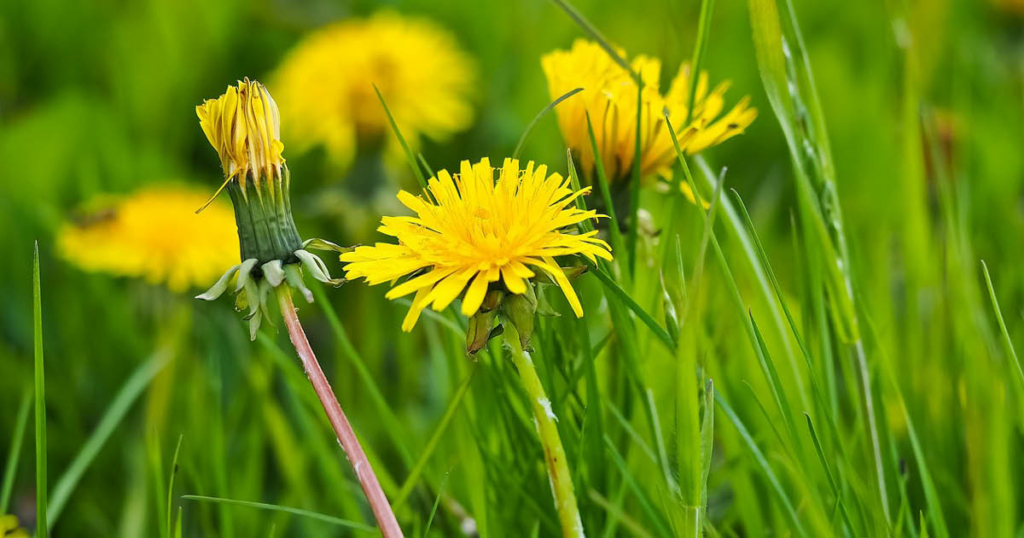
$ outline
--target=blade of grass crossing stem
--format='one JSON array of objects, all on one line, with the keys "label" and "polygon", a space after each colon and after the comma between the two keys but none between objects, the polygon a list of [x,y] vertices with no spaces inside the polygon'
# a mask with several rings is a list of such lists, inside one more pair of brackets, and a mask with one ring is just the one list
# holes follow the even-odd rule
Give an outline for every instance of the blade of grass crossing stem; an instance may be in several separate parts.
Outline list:
[{"label": "blade of grass crossing stem", "polygon": [[419,166],[416,158],[409,146],[405,138],[402,134],[397,124],[378,87],[373,83],[374,89],[383,107],[389,122],[406,156],[413,171],[425,194],[429,195],[427,189],[427,182],[422,170]]},{"label": "blade of grass crossing stem", "polygon": [[413,466],[408,476],[392,502],[393,509],[397,510],[402,505],[414,488],[419,477],[437,446],[460,405],[477,371],[478,363],[473,363],[469,372],[459,386],[432,435],[423,449],[419,458]]},{"label": "blade of grass crossing stem", "polygon": [[856,536],[860,535],[854,527],[849,516],[844,502],[842,498],[842,493],[834,477],[813,425],[810,414],[804,412],[809,432],[819,459],[833,493],[836,498],[839,509],[845,525],[851,535]]},{"label": "blade of grass crossing stem", "polygon": [[1018,378],[1022,384],[1022,388],[1024,388],[1024,373],[1012,342],[1007,330],[995,292],[987,265],[983,259],[981,263],[989,295],[996,318],[1008,353],[1013,360],[1016,370]]},{"label": "blade of grass crossing stem", "polygon": [[715,400],[729,419],[734,425],[748,447],[755,460],[781,501],[786,515],[789,519],[798,536],[807,536],[793,505],[781,483],[770,466],[767,460],[742,422],[733,410],[719,393],[715,393]]},{"label": "blade of grass crossing stem", "polygon": [[695,99],[698,81],[705,55],[708,36],[710,29],[710,25],[714,8],[714,0],[702,0],[701,7],[698,23],[698,32],[696,41],[690,66],[691,70],[690,83],[690,89],[686,107],[686,114],[683,126],[688,125],[692,117],[693,105]]},{"label": "blade of grass crossing stem", "polygon": [[25,433],[27,427],[29,410],[31,409],[32,400],[30,391],[26,391],[19,406],[9,449],[8,457],[5,467],[2,484],[0,488],[0,515],[6,514],[9,503]]},{"label": "blade of grass crossing stem", "polygon": [[323,522],[340,527],[369,532],[377,532],[377,528],[372,526],[331,516],[317,512],[291,507],[258,502],[247,501],[215,497],[196,495],[182,495],[182,499],[234,506],[239,506],[290,514]]},{"label": "blade of grass crossing stem", "polygon": [[578,87],[562,95],[550,103],[536,115],[523,132],[518,142],[512,155],[512,159],[518,159],[522,149],[526,141],[537,123],[560,103],[565,100],[582,91],[583,87]]},{"label": "blade of grass crossing stem", "polygon": [[37,521],[36,536],[48,537],[47,510],[47,457],[45,380],[43,348],[39,251],[37,240],[34,248],[33,271],[33,300],[34,360],[35,416],[36,491],[36,511]]},{"label": "blade of grass crossing stem", "polygon": [[[175,536],[174,529],[173,504],[173,495],[175,478],[178,468],[178,461],[183,438],[183,434],[179,434],[179,438],[177,442],[173,458],[168,482],[167,495],[167,505],[166,509],[167,517],[167,536]],[[180,506],[179,508],[177,525],[180,527]]]},{"label": "blade of grass crossing stem", "polygon": [[48,508],[48,526],[53,527],[58,519],[82,477],[135,402],[157,374],[164,368],[171,358],[168,351],[158,351],[137,368],[125,382],[107,408],[99,423],[55,484]]}]

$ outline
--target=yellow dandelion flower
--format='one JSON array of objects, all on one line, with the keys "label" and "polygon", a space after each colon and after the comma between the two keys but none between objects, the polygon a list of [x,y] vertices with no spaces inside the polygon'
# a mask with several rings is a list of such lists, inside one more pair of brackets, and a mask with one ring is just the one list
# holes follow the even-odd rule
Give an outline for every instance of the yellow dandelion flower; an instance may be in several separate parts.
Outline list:
[{"label": "yellow dandelion flower", "polygon": [[224,94],[216,99],[209,99],[196,108],[201,127],[210,142],[219,154],[226,179],[224,185],[234,179],[240,184],[242,193],[246,194],[246,183],[250,180],[256,182],[258,193],[260,181],[280,181],[284,162],[282,155],[283,144],[280,140],[280,119],[278,107],[264,85],[246,78],[235,86],[229,86]]},{"label": "yellow dandelion flower", "polygon": [[194,212],[208,197],[202,192],[188,187],[164,185],[149,187],[127,196],[98,199],[89,204],[89,212],[64,224],[58,234],[59,251],[63,257],[84,270],[145,279],[150,283],[161,284],[176,292],[203,285],[237,262],[238,250],[235,235],[235,221],[229,208],[215,203],[199,215]]},{"label": "yellow dandelion flower", "polygon": [[421,135],[438,141],[469,126],[474,114],[469,98],[475,86],[475,70],[469,57],[459,47],[454,37],[444,29],[425,19],[405,17],[385,10],[366,19],[345,20],[319,29],[300,42],[284,59],[273,80],[286,122],[288,138],[300,152],[321,144],[336,162],[343,166],[351,162],[359,146],[380,144],[390,126],[373,87],[377,86],[409,143],[415,146]]},{"label": "yellow dandelion flower", "polygon": [[[599,44],[581,39],[574,42],[570,50],[556,50],[542,57],[541,61],[552,100],[575,88],[582,87],[580,94],[562,103],[555,109],[560,128],[567,145],[580,156],[584,170],[590,174],[594,166],[594,155],[588,132],[586,117],[589,113],[604,168],[610,182],[623,180],[631,176],[634,159],[638,89],[632,75],[616,62]],[[690,122],[683,126],[687,116],[691,79],[689,63],[682,64],[666,95],[660,93],[661,62],[657,59],[639,55],[631,63],[632,70],[640,74],[644,86],[641,98],[641,145],[640,166],[642,180],[657,176],[668,178],[676,158],[675,148],[663,117],[667,109],[681,147],[690,155],[718,144],[742,132],[756,117],[756,109],[749,107],[749,97],[745,97],[723,116],[724,95],[729,86],[728,80],[709,91],[707,72],[699,75]]]},{"label": "yellow dandelion flower", "polygon": [[327,241],[313,239],[303,242],[298,234],[291,211],[290,192],[290,174],[282,156],[283,144],[280,139],[280,117],[277,105],[265,86],[247,78],[234,86],[229,86],[222,96],[206,101],[196,109],[202,129],[220,157],[225,180],[208,204],[226,187],[233,203],[239,248],[230,251],[241,254],[242,262],[229,268],[208,291],[197,297],[206,300],[214,300],[224,293],[232,277],[236,275],[236,308],[249,308],[250,335],[253,340],[267,310],[266,303],[269,291],[285,283],[303,293],[308,302],[312,302],[312,294],[302,283],[301,265],[321,282],[339,284],[330,275],[321,259],[307,251],[306,247],[337,251],[345,250]]},{"label": "yellow dandelion flower", "polygon": [[417,216],[384,217],[379,231],[397,239],[397,244],[387,243],[358,247],[352,252],[340,255],[349,279],[363,278],[371,285],[394,281],[404,276],[416,275],[391,289],[386,296],[393,299],[415,293],[412,306],[403,324],[403,331],[411,330],[423,309],[429,305],[440,312],[461,295],[463,315],[472,316],[479,310],[490,287],[500,287],[514,295],[527,294],[530,279],[536,276],[535,269],[542,271],[560,287],[576,315],[583,316],[582,307],[568,279],[553,257],[581,254],[593,261],[598,257],[611,261],[610,247],[593,232],[582,234],[566,233],[563,229],[598,216],[594,210],[582,211],[573,203],[576,198],[589,192],[589,188],[574,192],[568,180],[556,173],[548,175],[547,167],[529,162],[522,171],[517,160],[506,159],[495,182],[495,170],[486,158],[473,165],[463,160],[459,174],[451,175],[444,169],[428,182],[429,200],[401,190],[397,198]]},{"label": "yellow dandelion flower", "polygon": [[28,538],[29,536],[28,532],[22,528],[19,527],[19,523],[17,517],[13,515],[0,515],[0,538]]}]

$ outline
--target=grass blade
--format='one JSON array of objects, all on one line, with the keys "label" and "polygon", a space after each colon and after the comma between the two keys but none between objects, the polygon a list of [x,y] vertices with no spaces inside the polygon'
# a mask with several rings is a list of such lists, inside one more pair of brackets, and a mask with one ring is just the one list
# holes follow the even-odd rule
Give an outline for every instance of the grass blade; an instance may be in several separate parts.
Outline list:
[{"label": "grass blade", "polygon": [[537,123],[559,104],[563,101],[584,90],[584,88],[578,87],[562,95],[550,103],[536,115],[533,119],[527,126],[519,140],[512,155],[512,159],[518,159],[522,149],[526,141]]},{"label": "grass blade", "polygon": [[38,240],[35,244],[33,264],[34,346],[35,427],[36,479],[36,508],[37,524],[36,535],[43,537],[48,536],[47,508],[47,458],[45,378],[42,330],[41,290]]},{"label": "grass blade", "polygon": [[[175,477],[177,473],[180,450],[183,438],[183,434],[179,434],[179,437],[174,454],[168,483],[167,496],[167,506],[166,510],[167,518],[167,536],[175,536],[174,532],[173,501],[172,503]],[[180,534],[180,527],[181,523],[180,518],[181,514],[179,506],[177,525],[178,529],[178,534]]]},{"label": "grass blade", "polygon": [[93,432],[56,483],[49,505],[48,524],[52,527],[56,522],[81,478],[111,435],[124,418],[136,400],[159,372],[164,368],[171,357],[167,352],[158,352],[137,368],[124,384],[111,403]]},{"label": "grass blade", "polygon": [[461,383],[429,440],[423,449],[419,458],[413,466],[408,476],[392,502],[393,509],[397,510],[402,505],[414,488],[420,475],[437,446],[460,405],[475,375],[479,363],[474,363],[470,371]]},{"label": "grass blade", "polygon": [[981,263],[988,291],[992,304],[993,309],[997,319],[1004,342],[1008,352],[1012,358],[1019,378],[1024,388],[1024,373],[1012,342],[1007,330],[994,289],[987,265],[983,259]]},{"label": "grass blade", "polygon": [[197,495],[182,495],[182,499],[253,508],[257,509],[291,514],[327,523],[333,525],[368,532],[376,532],[378,528],[356,522],[335,517],[321,513],[292,507],[249,501]]},{"label": "grass blade", "polygon": [[391,127],[397,138],[417,179],[425,193],[428,193],[427,188],[427,182],[422,170],[418,164],[416,158],[397,124],[379,89],[374,83],[373,85],[374,89],[383,107]]},{"label": "grass blade", "polygon": [[736,428],[753,455],[757,464],[761,468],[783,505],[786,514],[799,536],[807,536],[797,515],[794,506],[784,488],[743,423],[721,395],[716,392],[714,396],[719,405]]},{"label": "grass blade", "polygon": [[12,437],[7,461],[5,467],[2,485],[0,489],[0,515],[7,513],[8,506],[23,442],[25,431],[27,427],[28,412],[31,408],[31,392],[26,391],[19,406],[15,426],[12,432]]}]

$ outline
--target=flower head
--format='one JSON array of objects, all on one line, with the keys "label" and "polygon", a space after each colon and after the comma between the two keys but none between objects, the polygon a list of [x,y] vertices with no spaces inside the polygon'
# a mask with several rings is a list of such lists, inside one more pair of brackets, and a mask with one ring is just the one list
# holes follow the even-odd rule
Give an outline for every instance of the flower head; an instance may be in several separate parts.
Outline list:
[{"label": "flower head", "polygon": [[260,83],[246,78],[235,86],[229,86],[223,95],[215,99],[210,99],[196,107],[201,126],[209,141],[219,154],[227,183],[233,179],[237,179],[245,194],[247,181],[261,182],[281,179],[284,160],[282,156],[283,144],[280,140],[280,117],[277,105],[265,87]]},{"label": "flower head", "polygon": [[341,284],[331,278],[323,260],[307,251],[306,247],[337,251],[345,250],[327,241],[314,239],[303,242],[298,234],[291,211],[290,192],[290,174],[282,156],[283,145],[280,139],[280,123],[277,105],[263,85],[247,78],[236,86],[230,86],[220,98],[207,100],[196,109],[202,129],[220,157],[225,180],[210,202],[226,187],[233,203],[239,248],[242,262],[229,268],[210,289],[197,297],[213,301],[225,292],[232,277],[236,276],[236,308],[249,309],[250,335],[253,340],[267,310],[266,300],[271,289],[285,284],[302,292],[308,302],[313,302],[311,292],[302,284],[301,266],[322,282]]},{"label": "flower head", "polygon": [[380,143],[390,125],[374,90],[376,85],[410,144],[416,145],[420,135],[439,140],[467,127],[473,118],[473,110],[468,98],[473,92],[475,75],[471,60],[459,47],[454,37],[444,29],[425,19],[408,18],[385,10],[367,19],[347,20],[326,26],[308,36],[290,52],[279,67],[274,80],[286,122],[287,138],[301,151],[322,144],[334,160],[343,166],[350,163],[359,145]]},{"label": "flower head", "polygon": [[238,260],[238,250],[235,235],[235,221],[229,209],[221,204],[213,204],[198,216],[193,211],[207,199],[203,192],[189,187],[164,185],[149,187],[124,197],[105,197],[91,202],[86,213],[65,223],[58,233],[59,251],[64,258],[85,270],[141,278],[155,284],[162,284],[179,293],[195,286],[205,285]]},{"label": "flower head", "polygon": [[[580,39],[575,42],[570,50],[556,50],[541,58],[552,100],[575,88],[582,87],[580,94],[562,103],[555,109],[560,128],[567,145],[581,156],[583,168],[589,174],[593,170],[595,158],[589,136],[586,117],[589,113],[602,163],[610,181],[624,180],[631,175],[636,151],[635,142],[638,89],[633,75],[613,59],[599,44]],[[720,143],[742,132],[756,118],[756,109],[749,108],[749,98],[745,97],[722,117],[724,95],[730,83],[723,82],[708,92],[708,76],[704,71],[699,75],[689,124],[683,125],[688,115],[692,78],[689,64],[683,63],[667,94],[660,94],[660,60],[639,55],[631,63],[631,67],[642,79],[640,166],[643,180],[653,176],[670,177],[676,154],[670,132],[665,124],[664,111],[668,113],[681,148],[691,154]]]},{"label": "flower head", "polygon": [[363,277],[372,285],[393,281],[404,276],[413,277],[389,290],[386,297],[393,299],[415,293],[412,306],[403,324],[403,330],[411,330],[423,309],[429,305],[440,312],[461,295],[463,315],[473,316],[480,308],[489,290],[521,295],[533,292],[529,282],[540,270],[560,287],[578,317],[583,315],[582,307],[565,273],[553,257],[581,254],[593,261],[596,257],[611,260],[608,244],[596,237],[596,231],[582,234],[566,233],[563,229],[598,216],[595,212],[579,210],[573,200],[589,192],[589,188],[574,192],[567,179],[531,162],[521,171],[517,160],[506,159],[500,169],[494,169],[486,158],[473,165],[463,160],[459,174],[452,175],[443,169],[428,184],[429,199],[401,191],[398,198],[416,216],[384,217],[379,231],[397,239],[397,244],[387,243],[358,247],[352,252],[340,255],[349,279]]}]

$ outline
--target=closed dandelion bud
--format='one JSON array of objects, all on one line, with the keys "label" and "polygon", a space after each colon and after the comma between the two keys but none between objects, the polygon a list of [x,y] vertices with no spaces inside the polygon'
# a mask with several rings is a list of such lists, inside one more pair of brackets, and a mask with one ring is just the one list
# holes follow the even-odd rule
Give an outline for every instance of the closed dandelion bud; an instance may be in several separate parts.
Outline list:
[{"label": "closed dandelion bud", "polygon": [[480,350],[484,348],[489,340],[500,333],[500,327],[495,329],[494,324],[497,317],[499,307],[502,303],[505,293],[499,289],[488,292],[478,312],[469,318],[467,333],[467,354],[474,355]]},{"label": "closed dandelion bud", "polygon": [[207,100],[196,109],[203,131],[219,155],[225,179],[210,202],[226,188],[233,204],[242,263],[232,267],[209,291],[197,297],[206,300],[216,299],[226,290],[232,277],[236,275],[236,309],[247,312],[251,336],[254,340],[262,319],[267,317],[267,301],[270,289],[284,284],[297,290],[311,303],[312,295],[302,282],[301,273],[302,268],[322,282],[340,285],[344,279],[332,279],[323,261],[305,248],[343,252],[347,250],[320,238],[302,242],[291,212],[289,172],[282,154],[284,146],[280,139],[280,118],[277,105],[266,88],[258,82],[245,79],[216,99]]},{"label": "closed dandelion bud", "polygon": [[504,316],[509,322],[513,324],[520,337],[520,343],[523,349],[527,349],[534,329],[535,315],[537,311],[538,301],[533,284],[528,282],[526,292],[522,294],[509,296],[503,301],[501,309]]}]

